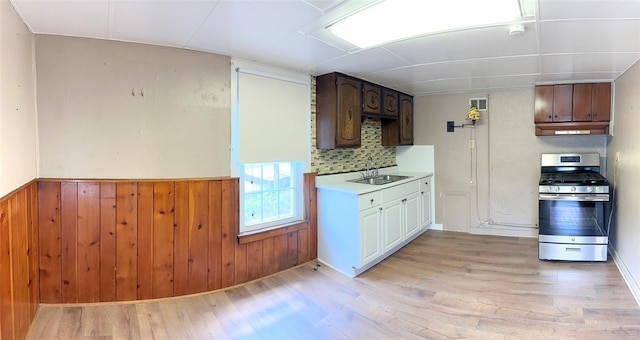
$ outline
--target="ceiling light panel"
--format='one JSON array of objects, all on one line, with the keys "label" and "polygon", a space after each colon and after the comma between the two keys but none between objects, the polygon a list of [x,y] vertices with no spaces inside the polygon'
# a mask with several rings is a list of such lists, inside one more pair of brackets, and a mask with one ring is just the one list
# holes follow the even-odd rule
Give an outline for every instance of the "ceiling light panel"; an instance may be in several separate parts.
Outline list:
[{"label": "ceiling light panel", "polygon": [[436,1],[412,0],[386,0],[366,8],[331,25],[327,28],[335,35],[361,48],[365,48],[390,42],[426,34],[466,28],[512,22],[521,16],[520,6],[517,0],[458,0]]}]

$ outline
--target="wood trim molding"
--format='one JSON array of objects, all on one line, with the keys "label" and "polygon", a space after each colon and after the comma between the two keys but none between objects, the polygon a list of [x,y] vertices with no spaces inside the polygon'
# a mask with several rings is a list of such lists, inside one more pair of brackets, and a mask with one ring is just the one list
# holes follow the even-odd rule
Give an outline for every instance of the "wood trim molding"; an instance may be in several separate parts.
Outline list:
[{"label": "wood trim molding", "polygon": [[238,243],[243,244],[262,240],[290,233],[296,231],[308,228],[308,222],[305,220],[271,228],[267,230],[263,230],[251,233],[242,234],[238,235]]}]

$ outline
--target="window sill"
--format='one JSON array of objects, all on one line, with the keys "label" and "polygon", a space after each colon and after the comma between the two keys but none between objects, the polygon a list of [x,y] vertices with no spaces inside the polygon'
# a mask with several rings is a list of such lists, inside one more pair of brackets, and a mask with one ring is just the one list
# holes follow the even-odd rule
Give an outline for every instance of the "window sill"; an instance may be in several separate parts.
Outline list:
[{"label": "window sill", "polygon": [[307,220],[302,220],[286,224],[264,229],[252,231],[242,233],[237,236],[239,244],[244,244],[248,243],[262,240],[290,233],[296,231],[308,228],[309,224]]}]

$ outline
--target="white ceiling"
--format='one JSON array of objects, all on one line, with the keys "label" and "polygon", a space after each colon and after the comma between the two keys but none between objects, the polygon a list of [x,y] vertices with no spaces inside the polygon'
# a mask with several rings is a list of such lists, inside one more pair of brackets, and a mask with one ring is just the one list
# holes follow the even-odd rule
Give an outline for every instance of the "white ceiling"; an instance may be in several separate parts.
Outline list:
[{"label": "white ceiling", "polygon": [[418,37],[362,50],[331,35],[325,27],[338,18],[374,0],[177,0],[10,0],[33,33],[85,37],[163,45],[209,52],[286,68],[314,75],[340,71],[418,96],[433,94],[530,87],[536,84],[599,81],[613,81],[640,58],[640,0],[524,0],[525,8],[534,15],[524,20],[525,32],[519,36],[509,36],[509,25],[471,29]]}]

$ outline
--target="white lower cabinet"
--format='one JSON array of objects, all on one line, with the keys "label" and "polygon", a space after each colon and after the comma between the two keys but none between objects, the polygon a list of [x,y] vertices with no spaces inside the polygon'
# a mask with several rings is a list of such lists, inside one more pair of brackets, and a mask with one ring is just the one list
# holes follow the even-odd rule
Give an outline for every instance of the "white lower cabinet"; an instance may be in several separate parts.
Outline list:
[{"label": "white lower cabinet", "polygon": [[395,247],[403,241],[402,218],[402,214],[403,202],[399,200],[395,200],[382,205],[382,219],[383,241],[383,251],[385,252]]},{"label": "white lower cabinet", "polygon": [[403,203],[404,231],[404,237],[407,238],[412,236],[420,231],[422,225],[420,223],[420,207],[419,197],[418,193],[414,193],[404,199]]},{"label": "white lower cabinet", "polygon": [[430,212],[421,211],[427,206],[430,211],[430,202],[426,204],[420,187],[422,178],[360,195],[346,193],[342,191],[323,189],[318,189],[318,260],[347,275],[353,277],[365,271],[410,242],[421,233],[425,231],[424,216],[430,216]]},{"label": "white lower cabinet", "polygon": [[360,242],[360,254],[361,264],[366,264],[374,260],[382,254],[381,247],[381,220],[380,216],[381,212],[381,207],[375,207],[360,212],[360,231],[361,235]]},{"label": "white lower cabinet", "polygon": [[419,179],[420,187],[420,223],[421,227],[424,227],[430,225],[432,221],[431,202],[431,189],[432,175],[424,178]]}]

